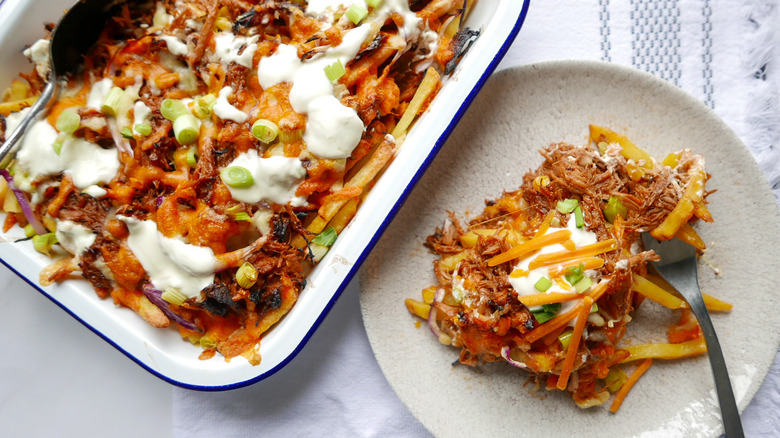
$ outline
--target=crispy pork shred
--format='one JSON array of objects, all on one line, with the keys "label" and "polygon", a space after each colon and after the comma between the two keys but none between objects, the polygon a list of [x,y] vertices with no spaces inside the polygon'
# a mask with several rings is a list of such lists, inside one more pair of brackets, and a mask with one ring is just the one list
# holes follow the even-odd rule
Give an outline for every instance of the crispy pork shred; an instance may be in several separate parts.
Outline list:
[{"label": "crispy pork shred", "polygon": [[[633,312],[645,298],[633,290],[634,276],[647,276],[647,262],[659,258],[654,252],[642,250],[639,234],[659,228],[681,202],[695,170],[703,167],[703,158],[685,150],[673,155],[669,165],[626,157],[621,146],[596,139],[594,145],[578,146],[564,143],[552,144],[540,151],[544,160],[539,168],[524,175],[521,187],[487,203],[483,212],[463,226],[454,213],[425,242],[430,251],[439,256],[434,263],[435,287],[443,291],[437,300],[424,299],[436,312],[434,319],[443,342],[460,350],[459,361],[470,366],[502,360],[531,372],[533,377],[550,388],[568,390],[582,408],[603,403],[614,389],[613,373],[619,373],[617,365],[628,357],[628,352],[618,346]],[[564,238],[523,251],[542,237],[549,239],[559,234]],[[541,262],[558,254],[559,260],[545,264]],[[680,226],[699,219],[692,214]],[[587,318],[578,335],[578,319]],[[698,205],[704,206],[705,192]],[[595,305],[585,310],[591,299]],[[557,294],[564,299],[549,299]]]}]

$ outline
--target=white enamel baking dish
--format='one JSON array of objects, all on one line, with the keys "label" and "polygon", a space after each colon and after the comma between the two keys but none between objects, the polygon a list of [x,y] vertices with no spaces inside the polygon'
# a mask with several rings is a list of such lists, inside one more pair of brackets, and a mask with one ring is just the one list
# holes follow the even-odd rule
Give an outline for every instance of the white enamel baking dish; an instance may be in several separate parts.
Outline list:
[{"label": "white enamel baking dish", "polygon": [[[310,276],[298,302],[286,317],[263,338],[261,345],[262,364],[253,366],[240,357],[227,362],[219,355],[209,360],[198,360],[201,350],[181,338],[176,330],[154,329],[130,310],[115,306],[111,300],[100,300],[86,280],[71,280],[45,288],[37,284],[39,271],[51,261],[34,250],[29,242],[13,242],[24,235],[18,227],[0,235],[0,261],[52,301],[138,364],[162,379],[178,386],[201,390],[227,390],[251,384],[272,375],[295,357],[318,327],[433,159],[485,81],[496,67],[523,24],[529,5],[529,0],[482,0],[477,2],[467,22],[468,27],[481,29],[482,33],[442,88],[428,110],[412,128],[394,160],[376,184],[353,220]],[[55,22],[73,0],[5,0],[0,3],[0,89],[4,89],[19,72],[28,72],[32,67],[22,54],[23,49],[44,35],[43,22]]]}]

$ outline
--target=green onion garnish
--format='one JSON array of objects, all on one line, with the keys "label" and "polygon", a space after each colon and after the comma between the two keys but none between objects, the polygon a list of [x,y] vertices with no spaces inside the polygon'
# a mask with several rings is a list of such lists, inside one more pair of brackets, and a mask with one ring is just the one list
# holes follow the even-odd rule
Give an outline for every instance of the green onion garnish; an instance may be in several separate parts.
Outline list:
[{"label": "green onion garnish", "polygon": [[56,122],[56,126],[57,130],[61,132],[66,134],[71,135],[79,128],[81,119],[79,115],[75,110],[71,109],[65,109],[59,116]]},{"label": "green onion garnish", "polygon": [[202,96],[195,99],[193,108],[193,112],[195,116],[201,119],[206,119],[211,116],[212,111],[217,99],[213,94],[209,94]]},{"label": "green onion garnish", "polygon": [[560,341],[563,348],[565,350],[567,349],[570,343],[573,334],[573,330],[566,330],[558,336],[558,340]]},{"label": "green onion garnish", "polygon": [[375,8],[379,6],[381,4],[382,0],[366,0],[367,5],[373,8]]},{"label": "green onion garnish", "polygon": [[336,240],[337,236],[336,230],[331,226],[329,226],[322,232],[312,239],[312,242],[326,247],[330,247]]},{"label": "green onion garnish", "polygon": [[539,324],[542,324],[552,319],[556,316],[556,314],[548,312],[540,311],[542,312],[532,313]]},{"label": "green onion garnish", "polygon": [[179,306],[185,302],[187,298],[187,296],[177,289],[173,287],[170,287],[163,291],[161,297],[164,300],[172,304]]},{"label": "green onion garnish", "polygon": [[590,308],[590,313],[594,313],[598,312],[598,308],[599,310],[597,303],[594,302],[592,305],[591,310]]},{"label": "green onion garnish", "polygon": [[341,60],[337,60],[332,64],[324,66],[324,71],[329,81],[335,84],[346,72]]},{"label": "green onion garnish", "polygon": [[101,112],[109,116],[116,117],[118,113],[120,104],[122,99],[124,95],[124,91],[120,88],[115,86],[109,91],[100,108]]},{"label": "green onion garnish", "polygon": [[211,338],[207,335],[205,335],[200,338],[199,342],[201,347],[206,350],[215,349],[217,344],[216,345],[216,341]]},{"label": "green onion garnish", "polygon": [[65,141],[69,136],[65,133],[61,133],[57,135],[57,136],[54,143],[53,142],[52,146],[56,154],[59,156],[61,153],[62,148]]},{"label": "green onion garnish", "polygon": [[251,216],[246,212],[239,212],[238,214],[237,212],[233,218],[236,221],[249,221],[251,220]]},{"label": "green onion garnish", "polygon": [[534,287],[538,290],[542,292],[546,292],[552,285],[552,281],[546,277],[542,277],[535,283]]},{"label": "green onion garnish", "polygon": [[302,139],[303,135],[303,129],[297,129],[292,131],[284,130],[279,130],[279,140],[284,143],[291,143],[296,142]]},{"label": "green onion garnish", "polygon": [[38,233],[36,233],[34,228],[31,224],[27,224],[24,228],[24,232],[25,236],[29,238],[34,236]]},{"label": "green onion garnish", "polygon": [[174,99],[164,99],[161,105],[160,110],[161,114],[167,119],[173,122],[181,116],[189,113],[189,112],[186,106],[182,101]]},{"label": "green onion garnish", "polygon": [[628,375],[624,372],[618,366],[614,366],[609,368],[609,372],[607,376],[604,380],[605,386],[609,391],[613,393],[618,391],[628,379]]},{"label": "green onion garnish", "polygon": [[220,173],[222,180],[229,186],[237,188],[246,188],[251,186],[254,182],[253,176],[249,170],[243,167],[237,166],[230,166],[223,169]]},{"label": "green onion garnish", "polygon": [[193,146],[188,149],[186,157],[186,161],[188,165],[192,168],[195,168],[197,164],[197,146]]},{"label": "green onion garnish", "polygon": [[564,276],[567,281],[572,285],[576,284],[584,278],[584,274],[583,270],[585,265],[582,263],[577,267],[571,267],[567,268],[566,273]]},{"label": "green onion garnish", "polygon": [[59,243],[55,233],[48,233],[46,234],[33,236],[32,239],[33,245],[35,250],[44,254],[49,255],[52,247],[54,244]]},{"label": "green onion garnish", "polygon": [[621,216],[625,218],[627,213],[627,209],[622,203],[620,198],[616,196],[610,196],[606,206],[605,206],[603,211],[604,215],[608,222],[612,223],[617,216]]},{"label": "green onion garnish", "polygon": [[254,137],[264,143],[268,144],[274,141],[279,133],[279,127],[273,122],[269,120],[263,119],[259,119],[254,122],[251,128],[251,131]]},{"label": "green onion garnish", "polygon": [[192,114],[185,114],[180,116],[174,121],[173,126],[175,136],[178,142],[183,145],[187,145],[196,141],[199,135],[200,129],[198,120]]},{"label": "green onion garnish", "polygon": [[356,25],[365,18],[368,14],[368,10],[361,6],[356,4],[352,4],[345,14],[352,22]]},{"label": "green onion garnish", "polygon": [[570,199],[562,200],[557,202],[556,207],[557,211],[563,214],[567,214],[572,212],[578,205],[577,199]]},{"label": "green onion garnish", "polygon": [[134,125],[134,130],[139,134],[143,136],[147,136],[151,134],[152,130],[152,128],[150,124],[146,123],[142,123]]},{"label": "green onion garnish", "polygon": [[585,224],[582,210],[580,206],[576,206],[574,210],[575,220],[575,224],[577,228],[583,228]]},{"label": "green onion garnish", "polygon": [[545,304],[543,305],[542,306],[543,311],[552,313],[556,313],[560,310],[562,306],[561,303],[553,303],[549,304]]},{"label": "green onion garnish", "polygon": [[257,271],[253,265],[248,262],[244,262],[239,268],[236,273],[236,281],[242,288],[247,289],[251,288],[257,280]]},{"label": "green onion garnish", "polygon": [[132,130],[128,127],[124,127],[120,132],[120,133],[124,138],[129,139],[134,139]]},{"label": "green onion garnish", "polygon": [[592,280],[588,277],[583,277],[582,279],[575,284],[574,285],[575,289],[580,293],[582,293],[589,289],[592,285]]}]

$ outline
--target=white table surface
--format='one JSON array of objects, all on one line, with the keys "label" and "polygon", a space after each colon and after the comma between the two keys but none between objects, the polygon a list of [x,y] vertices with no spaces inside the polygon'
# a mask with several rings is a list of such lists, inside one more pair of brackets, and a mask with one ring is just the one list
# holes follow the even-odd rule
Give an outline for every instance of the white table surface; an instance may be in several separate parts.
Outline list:
[{"label": "white table surface", "polygon": [[[130,437],[143,436],[166,437],[173,436],[173,391],[170,385],[146,372],[4,267],[0,267],[0,330],[5,347],[0,354],[0,436],[95,436]],[[578,57],[578,47],[573,43],[568,49],[545,53],[544,47],[528,47],[536,40],[530,28],[525,34],[522,30],[506,59],[507,63],[516,64],[554,58]],[[353,281],[313,339],[307,349],[320,338],[336,344],[342,324],[329,323],[330,319],[343,317],[345,312],[355,312],[358,292],[357,282]],[[296,372],[278,373],[280,379],[296,379]],[[571,31],[569,35],[558,35],[559,38],[576,38],[576,32]],[[526,23],[533,22],[533,15],[542,11],[533,9]],[[536,53],[535,59],[529,59],[528,53]]]}]

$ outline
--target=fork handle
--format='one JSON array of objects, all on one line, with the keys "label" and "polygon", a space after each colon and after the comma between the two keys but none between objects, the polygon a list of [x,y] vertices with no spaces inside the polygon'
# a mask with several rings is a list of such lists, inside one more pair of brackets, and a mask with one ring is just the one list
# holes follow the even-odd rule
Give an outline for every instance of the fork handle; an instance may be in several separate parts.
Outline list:
[{"label": "fork handle", "polygon": [[699,301],[689,303],[692,310],[698,321],[707,345],[712,370],[715,382],[715,386],[719,401],[726,438],[740,438],[744,437],[739,411],[736,404],[722,350],[708,312],[704,304],[701,294],[696,294],[692,301]]}]

